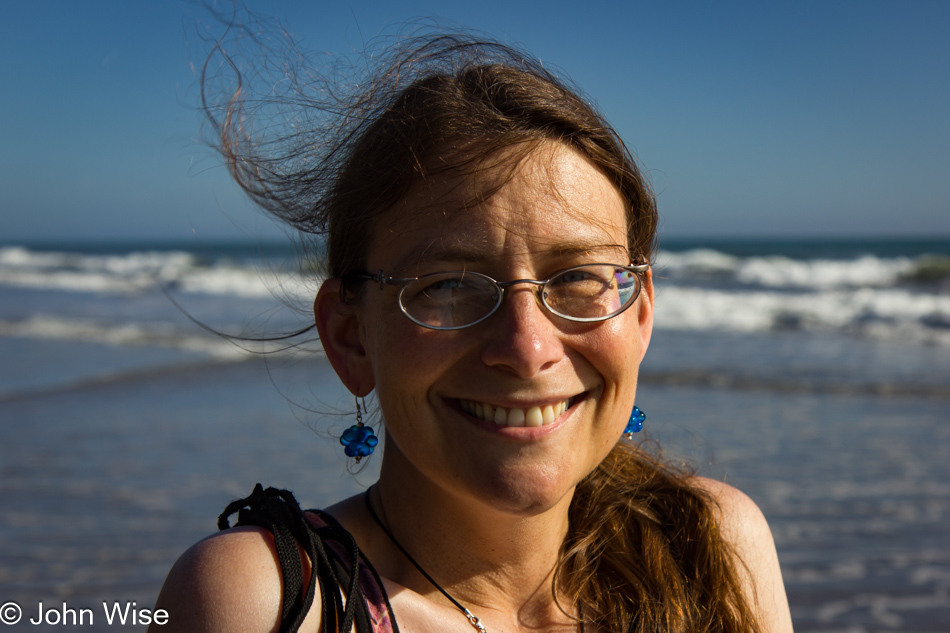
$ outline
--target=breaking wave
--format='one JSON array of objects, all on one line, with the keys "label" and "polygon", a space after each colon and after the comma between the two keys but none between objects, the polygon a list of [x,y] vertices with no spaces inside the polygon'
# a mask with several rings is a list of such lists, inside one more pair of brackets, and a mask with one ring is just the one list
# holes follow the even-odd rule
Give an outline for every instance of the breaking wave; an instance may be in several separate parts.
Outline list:
[{"label": "breaking wave", "polygon": [[950,281],[950,257],[941,255],[924,255],[917,257],[884,258],[873,255],[865,255],[850,259],[833,259],[827,258],[803,260],[778,255],[750,257],[739,257],[709,249],[696,249],[677,253],[661,253],[658,259],[656,274],[674,281],[692,281],[716,279],[741,285],[771,288],[804,288],[816,290],[833,290],[845,288],[881,288],[905,284],[929,284],[946,286]]},{"label": "breaking wave", "polygon": [[209,263],[186,251],[148,252],[135,252],[117,255],[97,255],[63,252],[39,252],[16,246],[0,248],[0,285],[52,290],[126,294],[143,292],[161,286],[187,292],[250,298],[271,296],[277,291],[308,295],[315,283],[294,272],[280,271],[257,262],[221,258]]}]

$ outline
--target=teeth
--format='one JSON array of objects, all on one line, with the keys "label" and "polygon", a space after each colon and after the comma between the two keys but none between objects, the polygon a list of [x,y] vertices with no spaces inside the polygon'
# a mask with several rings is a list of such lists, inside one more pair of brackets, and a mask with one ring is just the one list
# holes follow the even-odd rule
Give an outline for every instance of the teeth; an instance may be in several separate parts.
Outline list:
[{"label": "teeth", "polygon": [[532,427],[538,427],[543,425],[543,416],[539,407],[536,406],[529,409],[525,412],[525,426]]},{"label": "teeth", "polygon": [[525,426],[525,413],[523,409],[511,409],[508,413],[507,425],[510,427],[521,427]]},{"label": "teeth", "polygon": [[465,400],[459,400],[459,405],[463,412],[479,419],[493,422],[498,426],[521,427],[538,427],[551,424],[573,404],[573,398],[555,404],[542,407],[534,406],[527,409],[496,407],[488,404]]},{"label": "teeth", "polygon": [[493,420],[497,425],[506,425],[507,421],[507,412],[501,407],[495,408]]}]

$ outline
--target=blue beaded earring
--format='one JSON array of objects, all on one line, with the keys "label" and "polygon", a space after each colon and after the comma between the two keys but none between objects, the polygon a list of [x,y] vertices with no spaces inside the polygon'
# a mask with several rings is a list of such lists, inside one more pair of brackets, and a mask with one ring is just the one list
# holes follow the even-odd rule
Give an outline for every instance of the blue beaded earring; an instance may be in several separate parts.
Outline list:
[{"label": "blue beaded earring", "polygon": [[362,412],[366,411],[365,400],[364,398],[362,409],[358,398],[356,401],[356,423],[344,431],[340,440],[341,445],[345,447],[344,451],[347,456],[355,458],[355,463],[359,463],[362,457],[371,455],[379,441],[372,427],[364,426],[362,419]]},{"label": "blue beaded earring", "polygon": [[641,431],[645,420],[647,416],[636,406],[634,406],[627,425],[624,431],[624,433],[629,441],[633,439],[633,434]]}]

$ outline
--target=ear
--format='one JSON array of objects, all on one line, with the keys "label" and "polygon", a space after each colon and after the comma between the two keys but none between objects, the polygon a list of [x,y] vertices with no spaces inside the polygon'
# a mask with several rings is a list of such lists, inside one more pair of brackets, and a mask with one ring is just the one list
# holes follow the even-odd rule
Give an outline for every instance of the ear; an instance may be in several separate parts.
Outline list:
[{"label": "ear", "polygon": [[371,363],[365,348],[360,320],[356,308],[343,302],[340,292],[341,280],[335,279],[328,279],[322,284],[314,301],[314,314],[316,327],[327,358],[347,389],[356,396],[364,396],[374,389],[375,383]]},{"label": "ear", "polygon": [[641,336],[640,362],[642,362],[650,342],[652,334],[653,325],[654,303],[654,287],[652,281],[652,267],[644,273],[640,295],[637,300],[637,304],[636,308],[638,315],[640,338]]}]

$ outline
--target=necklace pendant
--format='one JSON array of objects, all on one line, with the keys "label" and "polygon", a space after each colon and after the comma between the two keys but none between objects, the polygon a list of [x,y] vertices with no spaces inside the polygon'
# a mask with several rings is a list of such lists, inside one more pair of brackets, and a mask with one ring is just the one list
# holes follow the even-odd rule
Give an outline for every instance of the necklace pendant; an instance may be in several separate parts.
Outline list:
[{"label": "necklace pendant", "polygon": [[473,627],[481,633],[488,633],[487,629],[482,625],[479,618],[475,616],[465,607],[463,610],[464,615],[466,616]]}]

